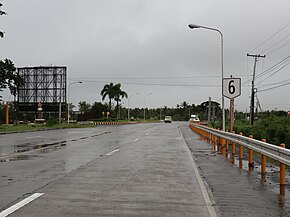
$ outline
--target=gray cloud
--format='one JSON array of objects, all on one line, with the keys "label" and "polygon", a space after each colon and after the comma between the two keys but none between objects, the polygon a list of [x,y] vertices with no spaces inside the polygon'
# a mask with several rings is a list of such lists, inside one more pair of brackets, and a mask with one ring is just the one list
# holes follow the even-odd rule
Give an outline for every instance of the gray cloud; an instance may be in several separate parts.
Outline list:
[{"label": "gray cloud", "polygon": [[[220,75],[220,39],[218,33],[201,29],[191,30],[186,26],[190,23],[195,23],[218,28],[224,33],[225,71],[225,76],[233,75],[245,81],[249,79],[253,69],[253,60],[246,57],[246,53],[250,51],[285,25],[290,22],[289,8],[290,2],[286,0],[275,1],[265,0],[254,1],[246,0],[219,1],[189,0],[180,1],[174,0],[128,0],[84,1],[66,0],[58,1],[54,0],[46,1],[29,0],[25,1],[3,1],[3,8],[8,12],[8,16],[1,17],[0,22],[1,27],[6,33],[6,37],[0,41],[1,45],[0,58],[11,58],[17,66],[54,65],[68,65],[68,71],[69,83],[73,78],[87,81],[80,87],[74,86],[71,90],[71,98],[75,104],[82,99],[91,102],[102,100],[99,94],[105,81],[113,81],[122,83],[122,87],[130,94],[138,92],[142,94],[133,97],[132,106],[143,106],[145,93],[153,92],[146,100],[146,105],[151,107],[174,106],[182,101],[197,104],[207,100],[210,95],[214,100],[220,100],[221,87],[217,86],[174,86],[136,85],[140,83],[144,84],[217,85],[221,85]],[[282,93],[289,92],[290,85],[285,87],[258,94],[262,107],[269,109],[280,108],[289,110],[290,102],[281,98]],[[260,73],[280,60],[289,55],[289,45],[284,47],[273,53],[268,55],[266,59],[259,61],[257,73]],[[236,101],[237,108],[244,110],[248,108],[249,102],[249,85],[245,84],[242,90],[242,95]],[[289,67],[285,68],[265,82],[269,83],[289,79]],[[253,52],[259,53],[271,46],[280,39],[290,33],[290,26],[279,35],[271,41]],[[134,79],[141,77],[182,77],[184,78]]]}]

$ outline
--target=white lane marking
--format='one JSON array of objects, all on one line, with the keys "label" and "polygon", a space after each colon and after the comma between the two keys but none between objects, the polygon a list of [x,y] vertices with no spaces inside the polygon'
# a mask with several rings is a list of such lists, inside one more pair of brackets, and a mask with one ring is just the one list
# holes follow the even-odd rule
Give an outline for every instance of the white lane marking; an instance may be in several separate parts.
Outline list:
[{"label": "white lane marking", "polygon": [[139,140],[139,139],[135,139],[134,142],[140,141]]},{"label": "white lane marking", "polygon": [[116,152],[117,152],[121,149],[116,149],[104,155],[109,156],[115,153]]},{"label": "white lane marking", "polygon": [[17,210],[23,207],[31,202],[44,194],[45,193],[34,193],[34,194],[30,196],[16,204],[8,208],[0,213],[0,217],[5,217],[11,214]]},{"label": "white lane marking", "polygon": [[27,139],[40,138],[42,136],[32,136],[30,137],[24,137]]},{"label": "white lane marking", "polygon": [[198,182],[200,186],[202,194],[208,210],[211,217],[217,217],[217,214],[210,199],[209,195],[207,191],[203,181],[198,170],[196,163],[194,160],[189,148],[184,139],[183,134],[180,128],[179,129],[183,143],[186,148],[188,154],[191,162],[192,162],[193,169],[196,176]]}]

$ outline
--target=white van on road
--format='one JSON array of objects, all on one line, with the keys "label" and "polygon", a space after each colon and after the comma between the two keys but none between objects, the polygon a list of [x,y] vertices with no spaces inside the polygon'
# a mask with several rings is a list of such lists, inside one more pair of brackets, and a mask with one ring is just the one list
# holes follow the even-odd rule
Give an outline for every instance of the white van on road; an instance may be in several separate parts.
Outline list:
[{"label": "white van on road", "polygon": [[172,121],[172,117],[170,116],[165,116],[164,122],[167,123],[171,123]]},{"label": "white van on road", "polygon": [[189,121],[192,122],[200,122],[200,120],[198,116],[199,115],[191,115],[191,117]]}]

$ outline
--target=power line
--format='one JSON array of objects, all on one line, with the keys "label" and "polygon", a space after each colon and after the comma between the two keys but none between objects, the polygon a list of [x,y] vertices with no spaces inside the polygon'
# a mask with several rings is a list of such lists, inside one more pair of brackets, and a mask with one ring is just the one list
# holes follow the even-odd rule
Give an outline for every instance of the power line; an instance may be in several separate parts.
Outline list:
[{"label": "power line", "polygon": [[281,81],[268,84],[264,84],[259,87],[262,87],[267,86],[271,86],[275,85],[284,84],[286,82],[290,81],[290,79],[286,79],[286,80]]},{"label": "power line", "polygon": [[[273,45],[268,48],[265,50],[260,53],[266,53],[266,52],[274,47],[282,41],[290,36],[290,34],[288,34],[288,35],[281,39]],[[289,42],[288,41],[288,43],[289,43]]]},{"label": "power line", "polygon": [[275,89],[285,86],[290,85],[290,82],[287,82],[287,83],[275,86],[275,87],[268,88],[260,90],[259,91],[259,92],[263,92]]},{"label": "power line", "polygon": [[290,43],[290,41],[289,41],[285,43],[280,46],[274,50],[268,53],[269,55],[276,52],[277,51],[284,47]]},{"label": "power line", "polygon": [[260,74],[256,76],[257,79],[269,73],[274,70],[278,67],[279,67],[279,65],[286,61],[289,61],[290,60],[290,56],[287,56],[287,57],[281,60],[277,63],[273,65],[264,71]]},{"label": "power line", "polygon": [[[287,56],[287,57],[281,60],[277,63],[276,63],[261,73],[256,76],[256,79],[258,79],[269,73],[274,70],[278,67],[279,67],[279,65],[286,61],[289,61],[290,60],[290,56]],[[241,84],[243,84],[243,85],[251,81],[253,79],[249,79],[247,80]],[[290,64],[288,63],[286,62],[286,64]]]},{"label": "power line", "polygon": [[258,83],[256,84],[259,84],[271,77],[276,74],[283,69],[288,65],[290,64],[290,61],[283,66],[271,74],[267,77],[262,80]]},{"label": "power line", "polygon": [[[199,79],[216,78],[220,78],[220,76],[218,75],[204,75],[200,76],[164,76],[140,77],[74,77],[69,80],[73,80],[109,80],[113,79],[114,80],[148,80],[167,79]],[[234,75],[236,76],[245,77],[248,75],[241,74],[239,75]]]},{"label": "power line", "polygon": [[[214,85],[216,84],[175,84],[157,83],[146,83],[128,82],[122,82],[122,84],[134,85],[151,86],[158,86],[181,87],[220,87],[220,84]],[[70,79],[73,81],[79,81],[93,83],[108,83],[112,82],[115,83],[119,83],[116,81],[107,81],[91,80],[81,79],[83,80]]]},{"label": "power line", "polygon": [[215,75],[207,75],[203,76],[165,76],[153,77],[155,76],[149,77],[85,77],[71,78],[74,79],[106,79],[110,79],[127,80],[137,80],[156,79],[187,79],[208,78],[218,78],[221,76]]},{"label": "power line", "polygon": [[251,53],[255,50],[260,47],[273,38],[282,31],[290,25],[290,22],[287,24],[275,33],[260,44],[249,52]]}]

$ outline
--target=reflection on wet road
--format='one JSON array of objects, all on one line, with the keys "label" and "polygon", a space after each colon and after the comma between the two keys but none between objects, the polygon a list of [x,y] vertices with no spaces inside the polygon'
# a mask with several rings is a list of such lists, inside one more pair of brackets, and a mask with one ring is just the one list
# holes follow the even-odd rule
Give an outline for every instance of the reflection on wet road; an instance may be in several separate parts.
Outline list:
[{"label": "reflection on wet road", "polygon": [[[183,127],[182,130],[185,136],[185,138],[199,166],[213,196],[221,216],[227,217],[236,216],[262,216],[290,216],[290,203],[289,172],[287,172],[285,190],[285,196],[280,195],[279,173],[279,169],[267,161],[267,172],[264,178],[261,174],[260,156],[254,156],[254,166],[251,171],[249,168],[247,150],[244,150],[244,155],[242,160],[239,159],[239,155],[231,156],[231,154],[224,156],[219,152],[213,152],[211,145],[201,140],[199,135],[194,133],[187,127]],[[235,153],[239,153],[238,146]],[[228,152],[231,153],[231,148]]]},{"label": "reflection on wet road", "polygon": [[69,173],[78,168],[85,165],[91,161],[101,157],[107,153],[117,148],[132,142],[138,137],[144,136],[144,132],[149,131],[158,126],[158,124],[149,125],[119,126],[104,126],[93,128],[55,130],[14,134],[0,135],[0,196],[0,209],[2,209],[12,202],[26,194],[64,176]]},{"label": "reflection on wet road", "polygon": [[[211,149],[210,145],[202,140],[188,128],[186,123],[173,123],[169,125],[160,123],[119,126],[104,126],[87,129],[59,130],[55,131],[9,135],[1,136],[0,152],[0,211],[6,209],[20,200],[36,192],[48,192],[34,203],[45,206],[49,200],[51,209],[59,204],[52,204],[55,198],[66,203],[73,210],[76,203],[85,210],[89,212],[90,205],[98,211],[100,216],[115,208],[115,214],[127,209],[138,213],[138,208],[148,211],[147,205],[157,209],[151,201],[161,204],[162,212],[154,216],[160,216],[174,205],[182,211],[190,206],[199,204],[200,198],[193,197],[192,193],[197,194],[196,189],[188,187],[190,182],[186,179],[180,182],[179,178],[183,176],[193,178],[194,174],[189,172],[190,164],[184,155],[184,150],[180,145],[179,128],[198,165],[201,175],[210,193],[214,206],[221,216],[290,216],[289,184],[285,185],[286,196],[279,195],[279,168],[267,162],[267,172],[265,177],[261,177],[261,168],[259,156],[254,156],[254,167],[250,171],[247,159],[247,150],[244,151],[244,159],[240,161],[238,155],[224,157],[218,152]],[[194,216],[193,209],[184,216]],[[172,197],[180,196],[172,205]],[[287,184],[290,178],[287,171]],[[61,212],[62,208],[54,212]],[[143,199],[148,197],[143,204]],[[169,210],[173,213],[177,210]],[[103,209],[104,205],[108,209]]]}]

